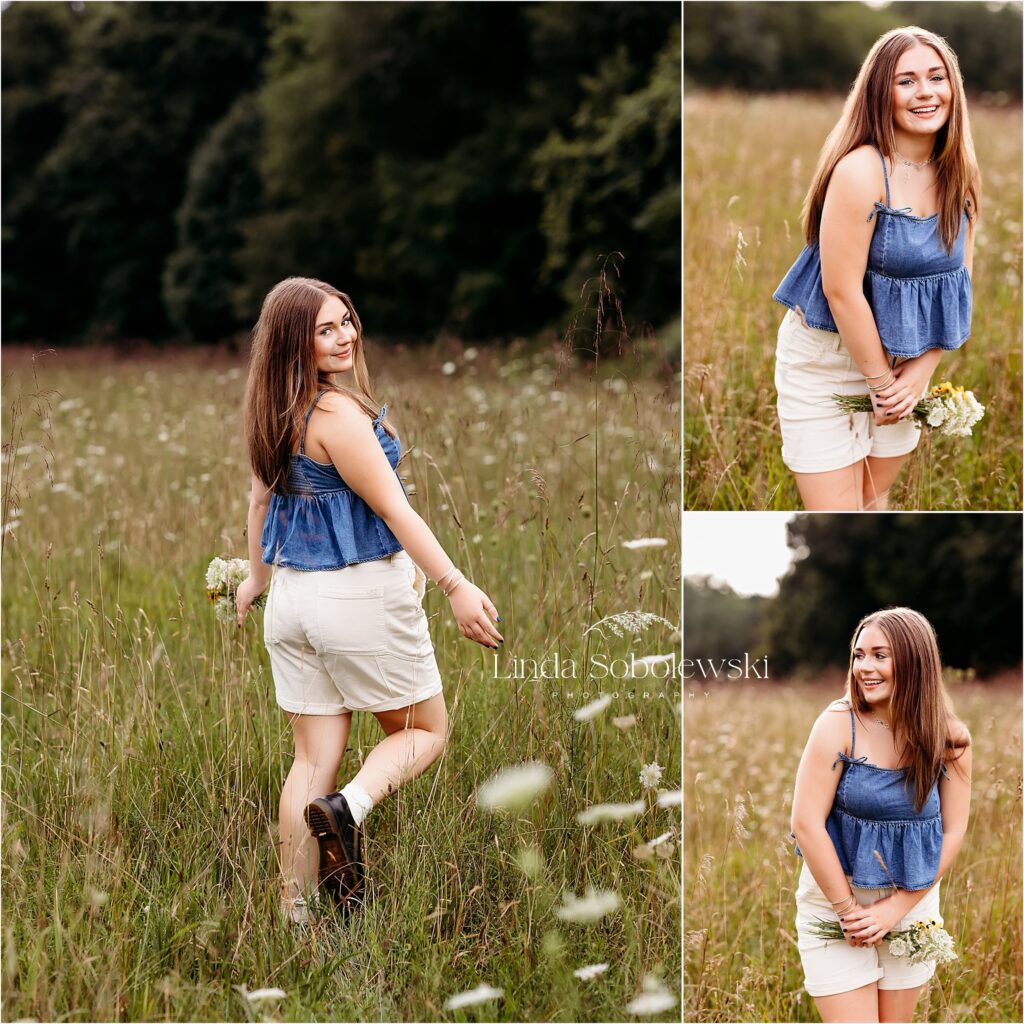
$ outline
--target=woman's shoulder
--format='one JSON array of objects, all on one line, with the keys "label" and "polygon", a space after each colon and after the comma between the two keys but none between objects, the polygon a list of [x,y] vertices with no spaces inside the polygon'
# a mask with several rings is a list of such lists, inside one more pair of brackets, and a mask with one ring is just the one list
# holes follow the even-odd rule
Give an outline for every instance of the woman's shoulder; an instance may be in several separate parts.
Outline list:
[{"label": "woman's shoulder", "polygon": [[837,162],[830,180],[830,186],[834,183],[845,190],[855,191],[859,193],[867,192],[871,194],[884,193],[883,170],[879,152],[873,145],[865,144],[853,149],[842,157]]},{"label": "woman's shoulder", "polygon": [[360,402],[353,396],[339,390],[330,390],[325,393],[317,404],[317,408],[325,412],[358,422],[360,417],[372,418]]},{"label": "woman's shoulder", "polygon": [[850,701],[844,697],[833,701],[826,707],[822,713],[823,714],[830,712],[849,712],[851,708]]}]

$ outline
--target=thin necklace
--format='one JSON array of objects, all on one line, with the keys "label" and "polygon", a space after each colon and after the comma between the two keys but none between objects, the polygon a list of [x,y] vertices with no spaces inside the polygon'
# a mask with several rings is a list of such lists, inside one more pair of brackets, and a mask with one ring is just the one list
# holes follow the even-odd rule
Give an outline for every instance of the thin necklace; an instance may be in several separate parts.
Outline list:
[{"label": "thin necklace", "polygon": [[912,161],[906,158],[897,151],[894,151],[895,156],[899,158],[900,162],[905,165],[911,166],[917,168],[922,168],[931,163],[934,159],[934,155],[922,161]]},{"label": "thin necklace", "polygon": [[909,184],[910,178],[910,167],[920,170],[922,170],[934,160],[934,155],[923,161],[911,161],[904,157],[896,151],[893,152],[904,167],[903,178],[905,184]]},{"label": "thin necklace", "polygon": [[883,726],[886,730],[891,731],[889,725],[883,721],[876,715],[872,713],[872,718],[879,724]]}]

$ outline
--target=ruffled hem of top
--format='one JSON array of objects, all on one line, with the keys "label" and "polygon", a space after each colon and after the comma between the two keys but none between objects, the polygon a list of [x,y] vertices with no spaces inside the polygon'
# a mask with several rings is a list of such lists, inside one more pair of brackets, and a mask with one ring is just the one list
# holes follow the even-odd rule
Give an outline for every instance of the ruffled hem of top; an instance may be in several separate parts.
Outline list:
[{"label": "ruffled hem of top", "polygon": [[[832,839],[845,873],[852,876],[852,884],[861,888],[889,888],[894,882],[899,888],[914,891],[928,888],[934,883],[941,852],[942,838],[941,816],[922,820],[876,821],[857,818],[834,807],[826,822],[826,829]],[[888,869],[888,874],[881,866],[875,856],[876,850]],[[927,865],[934,865],[929,874]]]},{"label": "ruffled hem of top", "polygon": [[823,291],[821,276],[820,257],[817,244],[807,243],[803,248],[792,266],[772,296],[775,301],[799,313],[807,326],[835,333],[839,333]]},{"label": "ruffled hem of top", "polygon": [[287,496],[272,495],[261,540],[261,559],[266,564],[310,571],[327,571],[382,558],[402,550],[402,545],[390,530],[358,495],[348,488],[307,494]]},{"label": "ruffled hem of top", "polygon": [[963,345],[970,335],[972,304],[971,278],[965,265],[953,271],[920,277],[894,278],[868,269],[864,281],[864,291],[873,310],[885,309],[885,317],[876,319],[883,345],[890,354],[899,358],[912,358],[932,349],[954,350]]}]

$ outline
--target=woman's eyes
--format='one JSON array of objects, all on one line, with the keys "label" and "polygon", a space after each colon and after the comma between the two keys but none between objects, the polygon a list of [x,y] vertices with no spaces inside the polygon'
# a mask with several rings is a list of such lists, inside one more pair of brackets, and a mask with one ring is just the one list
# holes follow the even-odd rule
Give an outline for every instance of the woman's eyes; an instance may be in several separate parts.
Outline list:
[{"label": "woman's eyes", "polygon": [[[333,327],[326,327],[320,331],[321,336],[325,336],[329,331],[333,330]],[[342,327],[351,325],[351,318],[346,318],[342,323]]]},{"label": "woman's eyes", "polygon": [[[905,79],[898,82],[898,84],[902,86],[914,84],[914,79]],[[945,80],[945,76],[939,74],[932,76],[931,80],[940,82]]]}]

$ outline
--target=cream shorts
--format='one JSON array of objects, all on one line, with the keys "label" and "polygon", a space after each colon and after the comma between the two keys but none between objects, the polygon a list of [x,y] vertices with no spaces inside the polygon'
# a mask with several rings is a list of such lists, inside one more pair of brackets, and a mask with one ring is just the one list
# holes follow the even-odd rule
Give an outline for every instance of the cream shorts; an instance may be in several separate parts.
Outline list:
[{"label": "cream shorts", "polygon": [[[934,962],[910,965],[905,958],[892,957],[885,941],[876,947],[852,947],[844,940],[826,940],[815,935],[808,927],[817,918],[828,921],[839,921],[829,901],[803,863],[796,892],[798,946],[805,976],[805,989],[812,996],[827,996],[853,990],[874,982],[883,990],[899,990],[923,985],[935,972]],[[895,929],[905,929],[915,921],[931,919],[943,923],[939,908],[939,883],[921,899],[897,925]],[[867,889],[850,886],[861,906],[868,906],[886,895],[886,890]]]},{"label": "cream shorts", "polygon": [[286,711],[312,715],[335,715],[350,711],[383,711],[406,707],[442,692],[442,684],[422,603],[427,578],[404,550],[383,558],[328,571],[303,571],[281,566],[275,567],[264,613],[264,642],[269,653],[277,703]]},{"label": "cream shorts", "polygon": [[777,406],[782,438],[782,457],[786,466],[795,473],[818,473],[841,469],[859,462],[867,456],[894,457],[907,454],[916,447],[920,438],[920,429],[912,419],[877,427],[870,412],[846,414],[835,403],[831,395],[867,395],[865,381],[837,333],[806,326],[793,310],[788,310],[779,328],[776,354],[775,385],[778,397]]}]

